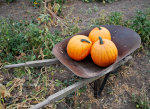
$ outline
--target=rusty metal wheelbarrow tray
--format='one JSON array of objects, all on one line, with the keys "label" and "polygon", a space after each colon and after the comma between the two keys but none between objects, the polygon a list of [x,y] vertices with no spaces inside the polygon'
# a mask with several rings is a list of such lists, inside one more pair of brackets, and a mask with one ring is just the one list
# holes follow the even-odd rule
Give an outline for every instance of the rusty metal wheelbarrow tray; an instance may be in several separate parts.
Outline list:
[{"label": "rusty metal wheelbarrow tray", "polygon": [[[72,60],[68,55],[66,49],[69,39],[74,36],[72,36],[55,45],[53,49],[53,53],[61,63],[67,67],[69,69],[76,75],[80,77],[87,78],[89,78],[97,76],[101,73],[103,73],[103,74],[112,67],[113,67],[120,61],[133,52],[138,48],[139,48],[141,43],[141,39],[139,35],[137,33],[130,29],[125,27],[120,26],[108,25],[102,25],[102,26],[107,28],[110,32],[111,33],[112,41],[116,44],[118,51],[118,57],[116,61],[116,62],[108,67],[104,68],[98,66],[94,64],[90,56],[89,56],[85,59],[82,61],[77,62],[77,61]],[[85,31],[78,33],[78,35],[84,35],[88,36],[90,32],[94,27],[91,28]]]}]

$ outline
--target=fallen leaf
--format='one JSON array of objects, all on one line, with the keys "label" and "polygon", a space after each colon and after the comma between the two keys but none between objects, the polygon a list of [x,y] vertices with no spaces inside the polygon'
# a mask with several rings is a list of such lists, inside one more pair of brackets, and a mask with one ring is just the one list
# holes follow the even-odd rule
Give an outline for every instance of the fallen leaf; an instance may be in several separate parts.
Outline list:
[{"label": "fallen leaf", "polygon": [[57,3],[55,3],[54,6],[54,13],[57,14],[60,8],[60,5]]},{"label": "fallen leaf", "polygon": [[21,53],[19,56],[15,56],[17,60],[18,60],[25,56],[26,54],[25,53]]},{"label": "fallen leaf", "polygon": [[0,93],[1,97],[6,98],[4,97],[10,96],[10,93],[9,93],[4,85],[0,84]]},{"label": "fallen leaf", "polygon": [[4,78],[1,74],[0,77],[0,83],[2,83]]},{"label": "fallen leaf", "polygon": [[44,56],[43,51],[41,47],[40,49],[40,53],[42,60],[44,59],[45,55]]}]

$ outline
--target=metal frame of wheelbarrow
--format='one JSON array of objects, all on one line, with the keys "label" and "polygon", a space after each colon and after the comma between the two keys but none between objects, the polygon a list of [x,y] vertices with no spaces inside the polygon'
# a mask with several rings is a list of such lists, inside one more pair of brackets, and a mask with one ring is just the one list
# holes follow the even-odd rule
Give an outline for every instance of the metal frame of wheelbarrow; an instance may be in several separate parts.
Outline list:
[{"label": "metal frame of wheelbarrow", "polygon": [[[109,25],[103,25],[103,27],[105,27],[109,30],[111,34],[112,40],[115,44],[117,46],[118,52],[118,57],[115,63],[106,68],[101,68],[94,64],[89,56],[85,59],[83,61],[77,62],[73,60],[67,55],[66,48],[68,42],[71,37],[67,39],[66,39],[59,43],[55,45],[54,49],[53,47],[53,52],[57,59],[53,61],[51,61],[53,65],[56,62],[58,62],[58,60],[69,69],[76,75],[83,78],[86,78],[54,94],[50,96],[44,101],[30,108],[33,109],[37,109],[42,107],[50,103],[54,103],[54,102],[63,98],[64,97],[65,97],[72,92],[80,88],[85,85],[90,83],[94,81],[94,95],[95,97],[99,97],[105,85],[107,80],[110,73],[120,66],[125,63],[130,59],[131,59],[131,56],[128,56],[132,53],[138,48],[140,47],[141,40],[139,35],[131,29],[119,26]],[[95,27],[93,27],[88,30],[77,34],[88,36],[90,31]],[[37,66],[33,63],[35,62],[29,62],[25,63],[19,65],[21,66]],[[42,66],[43,65],[50,65],[50,60],[47,60],[42,63],[41,61]],[[105,75],[105,77],[102,83],[103,84],[100,84],[98,79]],[[14,66],[8,65],[4,67],[6,68],[10,68]],[[36,65],[40,66],[40,61],[39,61],[35,63],[38,64]],[[14,65],[15,67],[18,65]]]}]

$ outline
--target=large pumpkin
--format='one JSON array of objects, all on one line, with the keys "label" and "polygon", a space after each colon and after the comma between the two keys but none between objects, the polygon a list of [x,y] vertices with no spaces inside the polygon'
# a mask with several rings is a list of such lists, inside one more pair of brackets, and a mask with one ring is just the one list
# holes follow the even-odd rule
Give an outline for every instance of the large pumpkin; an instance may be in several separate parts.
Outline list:
[{"label": "large pumpkin", "polygon": [[69,40],[67,47],[67,52],[70,58],[72,58],[74,60],[78,61],[83,60],[90,52],[90,48],[91,50],[92,43],[87,36],[81,35],[77,35],[73,37]]},{"label": "large pumpkin", "polygon": [[111,35],[108,29],[104,27],[98,27],[100,28],[96,27],[89,33],[89,39],[93,42],[91,43],[95,43],[99,38],[100,35],[103,39],[105,39],[111,40]]},{"label": "large pumpkin", "polygon": [[99,40],[94,43],[91,49],[91,55],[93,62],[97,65],[102,67],[106,67],[112,64],[116,61],[118,55],[118,51],[115,45],[112,41],[105,39],[101,39],[103,38],[99,37]]}]

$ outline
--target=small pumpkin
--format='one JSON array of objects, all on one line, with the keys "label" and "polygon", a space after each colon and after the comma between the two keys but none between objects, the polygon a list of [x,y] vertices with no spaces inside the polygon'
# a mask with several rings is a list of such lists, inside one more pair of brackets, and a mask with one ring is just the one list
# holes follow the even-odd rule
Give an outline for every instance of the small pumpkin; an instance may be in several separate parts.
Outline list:
[{"label": "small pumpkin", "polygon": [[83,35],[77,35],[73,37],[69,40],[67,47],[67,52],[70,58],[72,58],[74,60],[78,61],[82,60],[89,54],[91,49],[92,43],[88,37]]},{"label": "small pumpkin", "polygon": [[118,51],[116,46],[115,45],[112,41],[105,39],[101,39],[103,38],[99,37],[99,40],[95,42],[91,48],[91,57],[94,63],[99,66],[102,67],[106,67],[112,64],[116,61],[118,55]]},{"label": "small pumpkin", "polygon": [[93,42],[91,43],[95,43],[99,38],[100,35],[103,39],[105,39],[111,40],[111,35],[108,29],[104,27],[98,27],[100,28],[96,27],[89,33],[89,39]]}]

